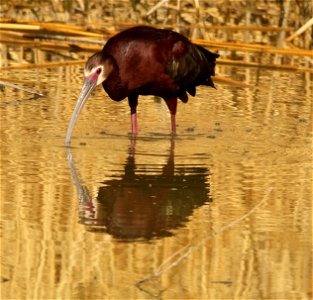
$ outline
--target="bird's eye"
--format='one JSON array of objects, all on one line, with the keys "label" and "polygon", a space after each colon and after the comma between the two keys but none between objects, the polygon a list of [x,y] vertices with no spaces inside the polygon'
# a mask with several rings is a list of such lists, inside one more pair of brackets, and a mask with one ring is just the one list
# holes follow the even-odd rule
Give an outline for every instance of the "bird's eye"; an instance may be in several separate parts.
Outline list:
[{"label": "bird's eye", "polygon": [[97,74],[100,74],[101,72],[101,68],[98,68],[96,71]]}]

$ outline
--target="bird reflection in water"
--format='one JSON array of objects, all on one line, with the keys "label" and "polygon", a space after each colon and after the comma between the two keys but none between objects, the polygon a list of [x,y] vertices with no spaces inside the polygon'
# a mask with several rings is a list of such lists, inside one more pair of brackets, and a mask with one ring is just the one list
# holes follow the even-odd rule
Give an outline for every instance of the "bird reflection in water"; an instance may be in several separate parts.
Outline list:
[{"label": "bird reflection in water", "polygon": [[209,195],[209,171],[206,167],[185,165],[175,167],[174,160],[174,140],[172,140],[167,162],[161,170],[148,165],[138,171],[135,161],[135,150],[134,143],[125,164],[124,174],[117,178],[104,181],[103,186],[99,188],[97,197],[93,199],[83,182],[73,159],[70,148],[67,148],[67,156],[72,178],[77,190],[79,201],[79,222],[89,227],[89,231],[101,231],[109,233],[114,237],[123,240],[148,239],[172,235],[172,230],[183,225],[188,221],[188,216],[192,215],[194,209],[211,201]]}]

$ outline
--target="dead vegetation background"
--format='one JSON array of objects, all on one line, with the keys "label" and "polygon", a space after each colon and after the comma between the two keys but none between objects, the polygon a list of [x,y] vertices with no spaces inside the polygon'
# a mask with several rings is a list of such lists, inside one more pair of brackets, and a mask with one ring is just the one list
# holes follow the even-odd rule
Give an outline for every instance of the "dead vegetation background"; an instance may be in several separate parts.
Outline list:
[{"label": "dead vegetation background", "polygon": [[139,24],[149,24],[156,27],[173,29],[189,37],[195,42],[218,52],[221,56],[218,63],[248,66],[259,66],[292,70],[299,70],[310,71],[313,63],[312,54],[312,0],[306,0],[191,0],[187,1],[181,0],[116,0],[105,1],[97,0],[69,0],[63,1],[55,0],[45,1],[41,0],[33,1],[12,0],[14,1],[2,1],[0,5],[0,23],[1,65],[2,69],[16,67],[39,67],[48,64],[55,65],[73,63],[82,63],[90,53],[101,49],[106,40],[112,35],[126,28]]}]

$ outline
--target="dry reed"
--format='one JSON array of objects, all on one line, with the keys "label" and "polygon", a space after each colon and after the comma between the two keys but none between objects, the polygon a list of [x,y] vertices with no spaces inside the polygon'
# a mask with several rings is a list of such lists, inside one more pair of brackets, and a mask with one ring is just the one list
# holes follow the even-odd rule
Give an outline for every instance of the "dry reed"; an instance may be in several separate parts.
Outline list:
[{"label": "dry reed", "polygon": [[[39,20],[29,20],[21,19],[17,13],[15,18],[6,18],[4,14],[0,21],[0,42],[7,47],[15,46],[40,49],[44,51],[63,51],[79,53],[99,51],[107,39],[122,29],[131,27],[139,24],[146,25],[152,25],[158,28],[167,28],[181,30],[190,34],[194,43],[210,49],[224,51],[217,63],[245,67],[258,67],[289,71],[311,72],[313,54],[312,50],[296,47],[296,40],[301,36],[308,36],[308,32],[312,31],[313,19],[309,19],[297,30],[291,28],[287,18],[291,18],[291,9],[299,9],[289,3],[284,6],[284,14],[280,16],[280,23],[271,22],[268,26],[251,22],[253,4],[246,8],[245,22],[230,24],[230,20],[225,19],[226,24],[220,24],[216,22],[209,22],[202,20],[205,15],[218,17],[211,8],[205,8],[204,2],[194,1],[192,6],[187,6],[179,0],[174,6],[172,1],[161,0],[148,7],[142,7],[139,3],[130,5],[128,11],[134,13],[135,19],[114,16],[117,12],[127,8],[122,0],[112,6],[110,12],[112,19],[106,17],[106,22],[96,22],[93,18],[85,19],[85,25],[79,25],[63,22],[46,22]],[[267,42],[252,42],[251,37],[257,33],[269,35],[277,34],[280,47],[271,45],[267,37]],[[258,62],[247,59],[246,53],[265,55],[277,55],[273,63],[265,62],[259,58]],[[29,64],[29,67],[52,67],[70,64],[82,64],[80,59],[76,62],[50,62],[38,64]],[[11,68],[28,68],[25,64],[12,65],[11,61],[8,66],[2,67],[2,71]],[[86,12],[86,16],[93,15],[90,10],[87,15],[88,4],[79,3],[81,10]],[[222,15],[225,8],[220,3],[216,3],[215,8]],[[191,22],[186,22],[186,13],[190,13]],[[234,38],[235,34],[244,37],[243,41]],[[270,12],[274,15],[278,14],[282,7],[278,6],[276,12]],[[228,3],[229,7],[237,7],[235,3]],[[236,60],[231,59],[235,52],[238,57]],[[302,63],[295,63],[294,57],[299,59]],[[216,40],[209,39],[215,32]],[[159,22],[160,18],[164,20],[165,16],[167,22]],[[6,56],[7,49],[2,54]],[[199,38],[203,35],[207,38]],[[66,6],[65,11],[70,8]],[[4,57],[4,61],[9,61]],[[283,39],[288,34],[287,38]]]}]

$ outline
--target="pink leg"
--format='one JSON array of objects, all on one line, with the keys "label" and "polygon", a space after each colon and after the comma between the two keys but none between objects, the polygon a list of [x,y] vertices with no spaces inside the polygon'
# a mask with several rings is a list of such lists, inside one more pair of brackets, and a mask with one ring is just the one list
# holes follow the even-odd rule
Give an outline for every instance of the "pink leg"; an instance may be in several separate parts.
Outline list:
[{"label": "pink leg", "polygon": [[137,117],[136,109],[138,102],[138,95],[129,95],[128,98],[129,105],[131,110],[131,119],[132,135],[136,135],[138,134],[138,130]]},{"label": "pink leg", "polygon": [[170,111],[171,115],[171,131],[173,135],[176,135],[176,118],[177,102],[177,98],[175,97],[173,98],[165,99],[167,105]]},{"label": "pink leg", "polygon": [[132,133],[133,135],[137,135],[138,133],[137,115],[135,111],[134,113],[131,113],[131,121]]}]

